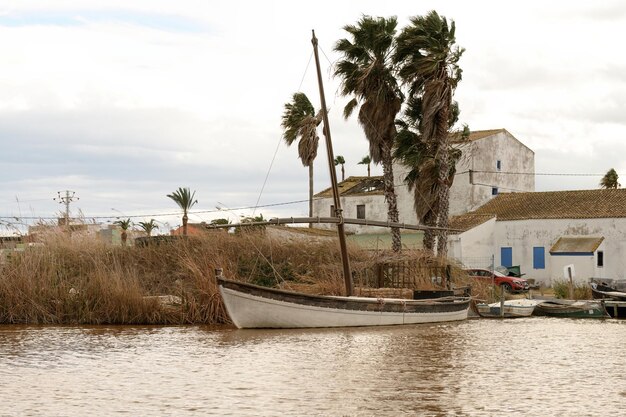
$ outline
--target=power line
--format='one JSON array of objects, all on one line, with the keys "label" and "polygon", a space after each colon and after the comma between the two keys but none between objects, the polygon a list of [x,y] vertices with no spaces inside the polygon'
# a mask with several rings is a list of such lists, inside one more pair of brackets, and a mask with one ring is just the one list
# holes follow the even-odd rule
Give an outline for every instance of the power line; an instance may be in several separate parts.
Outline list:
[{"label": "power line", "polygon": [[523,175],[546,176],[603,176],[606,174],[588,173],[544,173],[522,172],[499,171],[473,170],[467,170],[455,173],[455,175],[461,175],[469,173],[499,174],[510,175]]},{"label": "power line", "polygon": [[[307,199],[303,200],[299,200],[261,205],[238,207],[230,209],[231,211],[246,210],[261,208],[272,207],[287,205],[304,203],[310,201]],[[18,216],[0,216],[0,219],[19,220],[56,220],[58,217],[42,216],[28,216],[24,217]],[[173,213],[142,214],[134,215],[126,215],[122,217],[131,218],[156,217],[175,216],[179,216],[181,212],[177,212]],[[220,209],[208,210],[191,211],[187,214],[194,214],[194,215],[220,212]],[[106,219],[119,218],[119,215],[107,216],[84,216],[89,219]],[[316,201],[323,198],[315,198]]]}]

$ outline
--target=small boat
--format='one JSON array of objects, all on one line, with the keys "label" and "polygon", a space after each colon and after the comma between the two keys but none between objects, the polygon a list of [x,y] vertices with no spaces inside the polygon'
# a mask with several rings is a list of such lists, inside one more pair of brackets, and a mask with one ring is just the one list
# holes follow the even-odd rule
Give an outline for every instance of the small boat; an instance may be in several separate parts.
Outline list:
[{"label": "small boat", "polygon": [[540,316],[545,316],[571,318],[608,318],[610,317],[602,301],[594,300],[554,300],[541,301],[535,308],[534,314]]},{"label": "small boat", "polygon": [[536,300],[522,299],[517,299],[513,300],[508,300],[504,301],[503,309],[501,311],[501,303],[499,302],[487,304],[483,303],[476,304],[476,309],[479,316],[486,318],[511,318],[528,317],[532,315],[536,306],[540,301]]},{"label": "small boat", "polygon": [[592,281],[591,285],[592,295],[594,299],[601,299],[617,301],[626,301],[626,292],[618,291],[616,289],[606,285],[598,284]]},{"label": "small boat", "polygon": [[218,276],[219,289],[230,317],[237,328],[302,328],[335,327],[379,326],[427,323],[466,320],[471,298],[454,296],[419,300],[365,297],[327,296],[312,295],[270,288],[225,279]]}]

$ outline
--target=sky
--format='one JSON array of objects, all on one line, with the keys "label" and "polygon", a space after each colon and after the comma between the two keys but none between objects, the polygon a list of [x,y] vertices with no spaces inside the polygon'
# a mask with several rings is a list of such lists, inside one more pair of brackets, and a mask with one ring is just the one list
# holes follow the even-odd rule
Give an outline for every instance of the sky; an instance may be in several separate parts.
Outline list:
[{"label": "sky", "polygon": [[[319,98],[310,42],[313,28],[318,38],[335,155],[346,158],[346,175],[366,175],[366,166],[357,164],[368,151],[368,145],[355,117],[344,121],[341,111],[347,100],[337,94],[338,80],[332,76],[332,64],[341,57],[332,50],[336,41],[347,36],[343,26],[357,22],[362,15],[398,17],[400,29],[414,16],[433,10],[455,22],[457,44],[466,49],[459,63],[464,76],[454,95],[461,109],[460,122],[475,130],[504,128],[535,152],[536,191],[598,188],[601,175],[612,168],[626,177],[626,115],[626,54],[622,53],[626,30],[626,4],[622,1],[515,2],[463,1],[321,1],[309,4],[291,1],[121,0],[3,0],[0,9],[0,234],[12,234],[39,220],[49,222],[65,209],[56,199],[58,192],[72,191],[71,215],[105,223],[128,217],[136,222],[155,218],[163,231],[181,224],[178,206],[165,196],[182,186],[195,191],[197,200],[189,220],[195,222],[262,214],[265,218],[308,215],[308,171],[297,158],[297,146],[285,146],[280,125],[283,108],[297,90],[305,93],[319,109]],[[328,166],[322,144],[315,165],[315,192],[329,187]],[[374,167],[373,174],[381,175],[381,167]]]}]

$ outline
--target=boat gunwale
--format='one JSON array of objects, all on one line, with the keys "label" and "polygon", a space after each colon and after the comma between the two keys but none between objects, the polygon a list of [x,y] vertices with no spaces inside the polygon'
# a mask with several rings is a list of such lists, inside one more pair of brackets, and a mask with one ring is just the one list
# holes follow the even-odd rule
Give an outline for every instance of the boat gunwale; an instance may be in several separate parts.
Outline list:
[{"label": "boat gunwale", "polygon": [[329,296],[323,295],[312,295],[279,289],[264,287],[253,284],[230,280],[219,277],[218,284],[224,288],[254,296],[282,301],[289,303],[311,305],[324,308],[331,308],[349,310],[406,313],[444,312],[457,311],[469,308],[471,297],[443,297],[439,299],[422,299],[418,300],[406,299],[363,297]]}]

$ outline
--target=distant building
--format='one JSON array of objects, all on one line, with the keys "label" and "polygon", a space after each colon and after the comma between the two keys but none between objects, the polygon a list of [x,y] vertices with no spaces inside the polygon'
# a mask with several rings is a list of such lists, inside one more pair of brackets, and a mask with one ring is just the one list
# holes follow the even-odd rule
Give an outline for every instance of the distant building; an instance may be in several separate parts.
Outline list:
[{"label": "distant building", "polygon": [[459,230],[448,238],[449,250],[448,255],[454,257],[467,266],[488,266],[492,257],[496,266],[500,265],[507,266],[519,265],[522,272],[528,277],[550,286],[554,280],[565,280],[565,267],[574,265],[575,280],[580,283],[587,282],[591,278],[626,279],[626,189],[592,190],[500,194],[475,211],[451,218],[450,227]]}]

